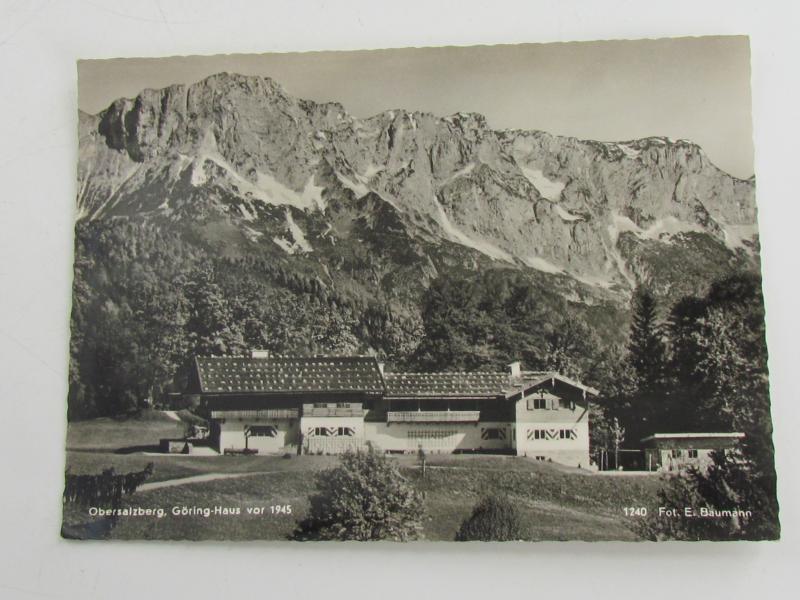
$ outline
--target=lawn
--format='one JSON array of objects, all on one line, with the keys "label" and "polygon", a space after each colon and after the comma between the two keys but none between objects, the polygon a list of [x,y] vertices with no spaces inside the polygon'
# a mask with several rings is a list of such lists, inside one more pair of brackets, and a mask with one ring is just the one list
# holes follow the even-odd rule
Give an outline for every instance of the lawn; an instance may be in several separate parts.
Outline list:
[{"label": "lawn", "polygon": [[184,421],[175,421],[159,411],[149,410],[128,417],[110,418],[101,418],[84,421],[69,422],[67,432],[67,450],[113,450],[117,451],[149,449],[157,450],[160,438],[180,437],[184,435],[186,425]]},{"label": "lawn", "polygon": [[[199,475],[238,473],[246,477],[205,481],[138,491],[124,499],[124,506],[164,508],[166,517],[124,517],[110,530],[99,520],[89,518],[85,509],[66,507],[64,523],[77,526],[82,537],[110,537],[119,539],[264,540],[285,540],[298,520],[308,514],[308,496],[314,492],[314,472],[334,466],[338,458],[326,456],[213,456],[153,455],[130,451],[134,448],[152,446],[158,437],[172,437],[183,432],[183,424],[156,412],[143,418],[124,420],[101,419],[69,425],[67,463],[71,473],[99,473],[112,465],[119,474],[143,469],[150,461],[156,466],[148,484]],[[661,481],[658,476],[612,477],[521,457],[474,455],[430,455],[424,479],[414,456],[391,457],[425,498],[424,536],[430,540],[453,540],[459,526],[479,500],[490,492],[509,498],[519,509],[533,540],[635,540],[631,519],[624,516],[623,507],[646,506],[653,511]],[[171,515],[172,507],[209,508],[218,507],[239,507],[241,515]],[[293,514],[271,513],[269,506],[291,505]],[[247,508],[266,507],[266,514],[248,514]]]},{"label": "lawn", "polygon": [[[480,498],[490,492],[510,498],[518,507],[535,540],[637,540],[621,510],[628,505],[653,507],[660,483],[657,477],[613,478],[565,471],[561,468],[524,459],[503,459],[490,466],[483,462],[466,460],[461,464],[431,465],[423,479],[411,460],[404,457],[400,461],[402,471],[423,495],[427,514],[424,524],[425,538],[431,540],[452,540],[460,524]],[[245,477],[192,483],[138,492],[125,498],[124,506],[164,508],[167,514],[164,518],[149,517],[123,518],[109,536],[118,539],[283,540],[292,532],[295,522],[308,512],[308,496],[314,492],[314,472],[335,465],[335,457],[304,456],[287,459],[276,457],[247,457],[189,458],[166,456],[157,463],[153,481],[204,473],[256,473]],[[170,514],[172,507],[217,507],[239,507],[241,515],[175,516]],[[266,507],[287,504],[292,505],[292,514],[247,515],[247,507]],[[145,459],[162,458],[125,456],[127,468],[117,467],[120,472],[139,469]],[[69,522],[90,521],[84,515],[70,508],[65,518]],[[458,457],[443,462],[458,463]],[[80,459],[90,454],[76,453]]]}]

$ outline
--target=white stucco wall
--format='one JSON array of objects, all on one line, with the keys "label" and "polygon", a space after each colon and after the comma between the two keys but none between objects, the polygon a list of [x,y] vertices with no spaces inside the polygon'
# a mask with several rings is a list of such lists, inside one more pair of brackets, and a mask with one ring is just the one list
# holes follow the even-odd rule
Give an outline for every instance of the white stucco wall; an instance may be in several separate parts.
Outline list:
[{"label": "white stucco wall", "polygon": [[[363,446],[365,441],[365,434],[363,417],[304,417],[300,420],[300,430],[302,437],[303,452],[310,453],[335,454],[342,453],[348,450],[354,450]],[[344,436],[338,435],[339,428],[349,428],[353,431],[353,436]],[[319,427],[330,431],[330,435],[323,436],[317,435],[316,431]]]},{"label": "white stucco wall", "polygon": [[[551,422],[531,423],[516,423],[516,443],[517,455],[548,460],[571,466],[589,467],[589,430],[587,421],[577,422]],[[548,431],[548,439],[536,439],[528,434],[534,430]],[[575,439],[561,439],[558,432],[563,429],[575,431]]]},{"label": "white stucco wall", "polygon": [[[298,421],[282,419],[250,419],[246,420],[226,419],[224,423],[220,423],[219,449],[222,453],[226,449],[233,449],[240,450],[246,448],[259,450],[259,454],[281,453],[289,447],[296,445],[298,440]],[[251,426],[273,426],[276,430],[276,437],[262,436],[251,436],[246,440],[245,431]]]},{"label": "white stucco wall", "polygon": [[[365,426],[366,438],[384,451],[417,452],[420,446],[427,452],[436,453],[450,453],[458,450],[507,449],[512,447],[513,424],[489,422],[481,423],[387,423],[367,422]],[[496,428],[504,430],[506,439],[482,439],[482,431],[488,428]]]}]

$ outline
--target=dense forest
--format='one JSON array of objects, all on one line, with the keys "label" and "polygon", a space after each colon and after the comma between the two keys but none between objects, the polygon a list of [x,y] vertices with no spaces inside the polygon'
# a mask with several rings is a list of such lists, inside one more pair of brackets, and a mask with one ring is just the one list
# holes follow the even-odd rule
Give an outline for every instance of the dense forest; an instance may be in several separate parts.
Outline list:
[{"label": "dense forest", "polygon": [[375,290],[369,294],[346,278],[324,281],[313,271],[293,268],[263,255],[230,255],[145,220],[115,219],[77,224],[71,348],[69,415],[70,420],[130,413],[184,389],[190,360],[195,355],[245,354],[255,347],[281,354],[376,354],[400,370],[500,370],[513,360],[521,360],[527,369],[558,371],[602,390],[592,412],[592,452],[621,447],[638,448],[640,439],[656,431],[740,431],[746,434],[735,461],[721,454],[710,476],[692,484],[679,479],[662,500],[677,504],[704,491],[714,506],[746,503],[759,507],[757,522],[717,525],[715,530],[665,531],[663,524],[651,523],[648,537],[728,537],[769,538],[778,535],[763,304],[760,279],[753,271],[737,272],[712,282],[704,293],[669,303],[643,286],[635,291],[628,307],[571,302],[541,282],[515,269],[439,270],[415,302],[402,303]]},{"label": "dense forest", "polygon": [[[607,368],[608,338],[625,312],[611,306],[591,306],[567,302],[562,295],[520,271],[507,268],[469,271],[443,267],[417,297],[389,297],[377,286],[369,291],[348,273],[337,273],[327,282],[315,271],[272,260],[269,255],[231,255],[146,220],[113,219],[78,223],[76,230],[76,254],[72,324],[69,417],[75,419],[122,414],[162,400],[166,393],[184,390],[189,362],[194,355],[247,354],[251,348],[267,349],[276,354],[373,354],[387,360],[393,368],[421,370],[503,369],[511,360],[522,360],[528,369],[550,369],[600,383]],[[369,256],[360,261],[369,267]]]}]

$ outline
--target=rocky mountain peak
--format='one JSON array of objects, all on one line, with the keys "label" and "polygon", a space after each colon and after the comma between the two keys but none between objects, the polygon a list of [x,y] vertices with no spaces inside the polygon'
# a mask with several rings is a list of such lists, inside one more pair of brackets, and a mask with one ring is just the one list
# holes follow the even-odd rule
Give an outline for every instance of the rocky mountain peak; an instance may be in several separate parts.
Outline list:
[{"label": "rocky mountain peak", "polygon": [[[461,112],[445,117],[394,108],[365,119],[354,118],[340,105],[293,98],[271,78],[220,73],[193,84],[143,91],[134,99],[118,99],[96,117],[81,116],[79,216],[84,219],[131,215],[189,223],[212,214],[240,231],[247,244],[265,244],[279,252],[300,248],[306,255],[351,231],[342,215],[353,215],[352,203],[369,196],[360,215],[379,198],[396,217],[377,221],[402,223],[408,238],[456,249],[508,268],[536,271],[599,291],[628,290],[638,282],[655,280],[664,256],[684,261],[698,253],[714,255],[714,264],[753,260],[757,250],[754,180],[740,180],[717,169],[699,147],[689,141],[655,137],[619,142],[602,142],[559,136],[540,131],[492,131],[482,114]],[[277,222],[295,241],[272,233]]]}]

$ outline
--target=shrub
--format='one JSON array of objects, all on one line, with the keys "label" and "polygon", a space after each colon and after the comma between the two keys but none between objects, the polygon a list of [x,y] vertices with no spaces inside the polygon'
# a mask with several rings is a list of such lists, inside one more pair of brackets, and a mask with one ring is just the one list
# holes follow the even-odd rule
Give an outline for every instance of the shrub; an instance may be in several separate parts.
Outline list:
[{"label": "shrub", "polygon": [[341,457],[339,466],[319,473],[316,479],[317,493],[309,498],[311,506],[309,516],[298,523],[291,537],[299,541],[314,540],[386,540],[405,541],[420,538],[424,508],[420,495],[400,473],[396,465],[369,445],[367,451],[349,452]]},{"label": "shrub", "polygon": [[[780,538],[780,528],[777,504],[774,499],[774,474],[764,474],[759,472],[752,461],[748,460],[739,449],[732,452],[716,452],[712,454],[713,462],[706,471],[694,468],[669,478],[659,493],[659,506],[673,511],[673,516],[654,511],[644,520],[636,524],[635,531],[644,538],[652,541],[673,540],[698,541],[702,540],[723,541],[738,539],[751,540],[774,540]],[[686,509],[694,510],[694,516],[685,514]],[[707,518],[701,512],[706,510]]]},{"label": "shrub", "polygon": [[456,541],[512,541],[524,539],[528,537],[526,530],[522,522],[518,509],[507,499],[491,496],[485,498],[476,505],[470,517],[464,520],[456,536]]}]

